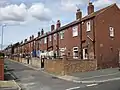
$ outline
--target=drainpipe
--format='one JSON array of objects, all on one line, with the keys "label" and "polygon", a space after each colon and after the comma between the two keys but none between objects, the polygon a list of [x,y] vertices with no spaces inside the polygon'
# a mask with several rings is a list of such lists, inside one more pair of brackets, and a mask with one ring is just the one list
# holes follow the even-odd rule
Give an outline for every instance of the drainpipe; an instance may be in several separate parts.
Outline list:
[{"label": "drainpipe", "polygon": [[81,55],[81,59],[83,59],[83,54],[82,51],[83,53],[82,44],[82,23],[80,19],[80,43]]},{"label": "drainpipe", "polygon": [[79,29],[80,29],[79,33],[80,37],[79,36],[80,40],[80,53],[81,57],[79,58],[83,59],[82,48],[82,19],[81,21],[82,17],[82,13],[80,9],[77,9],[76,16],[76,20],[79,20],[80,24]]},{"label": "drainpipe", "polygon": [[58,30],[61,26],[61,24],[60,20],[57,20],[56,28],[57,30],[57,56],[59,56],[59,34]]},{"label": "drainpipe", "polygon": [[48,38],[48,36],[49,38],[48,33],[46,33],[47,35],[46,39],[47,37],[47,53],[48,51],[48,44],[49,46],[48,42],[49,44],[48,40],[49,42]]},{"label": "drainpipe", "polygon": [[[96,58],[95,47],[95,22],[94,21],[95,19],[93,17],[93,46],[94,54],[94,58],[95,60]],[[96,61],[96,71],[98,67],[97,64],[98,66],[97,60]]]},{"label": "drainpipe", "polygon": [[95,28],[94,17],[93,20],[93,44],[94,56],[94,60],[96,57],[96,56],[95,53],[96,55],[95,50]]}]

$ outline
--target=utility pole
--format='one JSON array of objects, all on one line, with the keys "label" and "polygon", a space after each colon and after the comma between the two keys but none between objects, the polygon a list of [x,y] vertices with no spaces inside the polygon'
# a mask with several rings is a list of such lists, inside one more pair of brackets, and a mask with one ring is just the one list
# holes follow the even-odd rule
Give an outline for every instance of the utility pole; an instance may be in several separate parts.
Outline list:
[{"label": "utility pole", "polygon": [[4,27],[7,25],[3,24],[2,26],[2,30],[1,41],[1,51],[3,48],[3,39]]}]

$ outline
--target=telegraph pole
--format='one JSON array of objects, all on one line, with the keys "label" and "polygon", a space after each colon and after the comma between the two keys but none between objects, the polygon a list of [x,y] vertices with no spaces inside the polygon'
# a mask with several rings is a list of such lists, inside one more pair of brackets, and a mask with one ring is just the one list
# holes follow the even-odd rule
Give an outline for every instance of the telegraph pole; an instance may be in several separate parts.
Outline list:
[{"label": "telegraph pole", "polygon": [[1,51],[3,48],[3,39],[4,27],[7,25],[3,24],[2,27],[2,31],[1,35],[2,33],[1,38]]}]

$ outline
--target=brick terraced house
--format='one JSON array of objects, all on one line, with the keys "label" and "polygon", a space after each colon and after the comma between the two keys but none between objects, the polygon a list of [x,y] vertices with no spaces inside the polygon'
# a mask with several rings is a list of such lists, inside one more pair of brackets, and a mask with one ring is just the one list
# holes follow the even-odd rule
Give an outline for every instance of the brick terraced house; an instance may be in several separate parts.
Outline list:
[{"label": "brick terraced house", "polygon": [[120,10],[116,4],[113,4],[109,6],[94,12],[94,5],[90,2],[87,9],[88,11],[88,15],[84,17],[82,17],[82,13],[80,9],[77,10],[76,15],[76,20],[64,26],[61,26],[61,24],[60,20],[58,20],[56,26],[55,25],[51,25],[51,31],[46,33],[45,34],[43,28],[40,33],[39,31],[38,33],[38,37],[34,38],[34,36],[30,37],[30,40],[27,41],[21,45],[19,45],[23,48],[22,51],[23,51],[27,49],[26,53],[32,53],[33,51],[36,52],[35,56],[54,56],[58,57],[59,56],[61,57],[65,55],[74,59],[85,60],[97,60],[96,67],[97,65],[97,69],[104,68],[117,67],[119,66],[120,56],[120,41],[119,43],[120,37],[120,24],[119,26],[120,20]]}]

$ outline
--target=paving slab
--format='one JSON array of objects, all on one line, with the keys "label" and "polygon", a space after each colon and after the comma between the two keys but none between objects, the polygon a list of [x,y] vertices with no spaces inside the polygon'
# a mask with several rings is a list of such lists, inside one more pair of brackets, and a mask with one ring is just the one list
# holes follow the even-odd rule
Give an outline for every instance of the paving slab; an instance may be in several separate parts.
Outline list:
[{"label": "paving slab", "polygon": [[14,80],[10,80],[12,81],[0,81],[0,90],[21,90],[21,89]]}]

